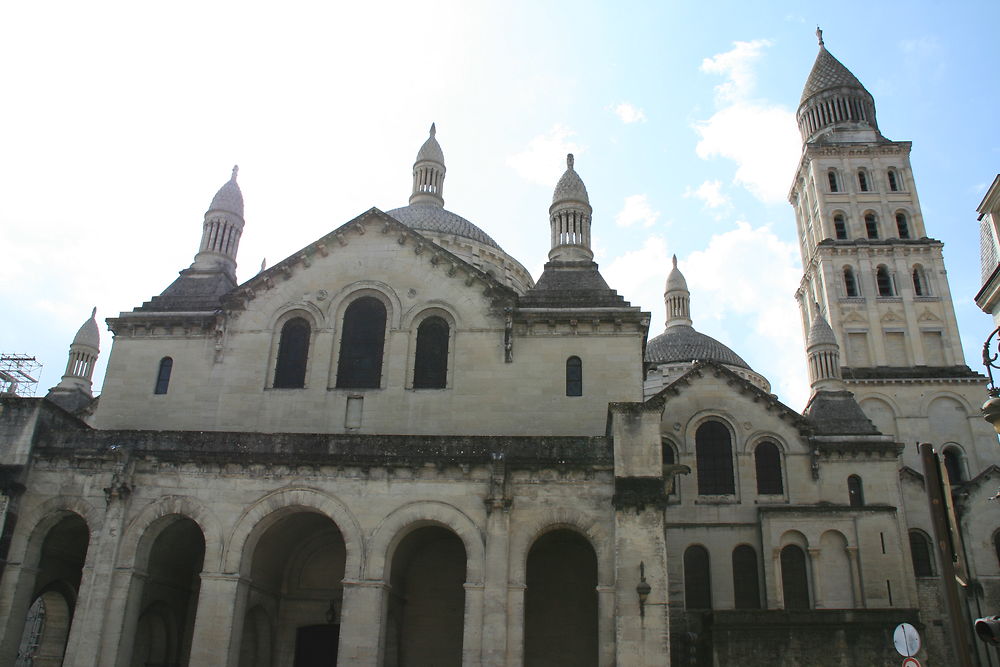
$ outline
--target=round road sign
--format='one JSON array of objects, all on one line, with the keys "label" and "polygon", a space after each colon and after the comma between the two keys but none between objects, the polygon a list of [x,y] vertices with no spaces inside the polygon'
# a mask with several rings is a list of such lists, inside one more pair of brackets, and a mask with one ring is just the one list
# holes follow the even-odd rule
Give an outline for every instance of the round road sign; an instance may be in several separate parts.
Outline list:
[{"label": "round road sign", "polygon": [[[908,623],[901,623],[894,629],[893,639],[895,648],[899,654],[905,657],[912,657],[919,651],[921,644],[919,635],[914,626]],[[919,663],[913,665],[904,660],[903,667],[919,667]]]},{"label": "round road sign", "polygon": [[917,659],[913,657],[906,657],[902,663],[902,667],[921,667],[921,663]]}]

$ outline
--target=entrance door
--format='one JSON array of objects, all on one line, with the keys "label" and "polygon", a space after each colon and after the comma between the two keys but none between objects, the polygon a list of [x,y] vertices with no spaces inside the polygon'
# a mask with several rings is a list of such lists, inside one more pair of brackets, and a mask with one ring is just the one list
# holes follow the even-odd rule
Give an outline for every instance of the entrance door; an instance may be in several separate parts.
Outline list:
[{"label": "entrance door", "polygon": [[337,657],[339,634],[339,624],[323,624],[319,625],[304,626],[297,628],[295,651],[294,667],[334,667],[337,663]]}]

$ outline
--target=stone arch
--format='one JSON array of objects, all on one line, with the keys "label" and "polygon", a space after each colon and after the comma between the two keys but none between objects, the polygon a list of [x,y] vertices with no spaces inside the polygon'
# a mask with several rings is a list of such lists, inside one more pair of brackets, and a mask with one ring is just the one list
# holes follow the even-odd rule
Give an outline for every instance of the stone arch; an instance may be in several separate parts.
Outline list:
[{"label": "stone arch", "polygon": [[979,414],[979,408],[972,409],[964,398],[948,392],[937,392],[926,401],[926,411],[922,413],[928,416],[928,440],[938,448],[947,443],[963,443],[968,444],[973,442],[973,437],[969,422],[970,415]]},{"label": "stone arch", "polygon": [[287,487],[267,494],[248,506],[236,521],[224,546],[221,563],[223,572],[247,574],[252,560],[253,548],[261,535],[276,521],[295,508],[316,512],[328,517],[335,523],[343,538],[346,552],[345,578],[360,577],[365,558],[363,533],[357,520],[344,503],[333,495],[308,487]]},{"label": "stone arch", "polygon": [[889,399],[880,395],[865,397],[860,403],[862,410],[880,432],[885,435],[895,435],[897,432],[897,424],[896,422],[898,411]]},{"label": "stone arch", "polygon": [[[49,530],[68,514],[76,514],[85,522],[92,537],[101,524],[101,520],[97,510],[83,498],[64,496],[57,496],[26,510],[18,522],[18,526],[24,526],[26,530],[16,530],[9,551],[8,562],[16,562],[20,554],[20,563],[32,563],[37,561],[45,538]],[[88,558],[95,551],[88,548]]]},{"label": "stone arch", "polygon": [[718,421],[723,424],[729,429],[732,439],[731,443],[734,457],[738,451],[744,450],[746,446],[746,439],[740,437],[740,433],[737,427],[738,421],[735,416],[724,410],[713,409],[699,411],[689,419],[684,429],[684,441],[689,444],[685,447],[686,453],[695,454],[695,435],[699,427],[707,421]]},{"label": "stone arch", "polygon": [[971,414],[976,414],[980,411],[978,405],[974,408],[968,402],[965,397],[953,392],[947,391],[938,391],[925,396],[921,406],[921,414],[928,414],[932,404],[940,399],[945,398],[951,399],[959,404],[963,409],[967,416]]},{"label": "stone arch", "polygon": [[374,297],[382,301],[386,309],[387,324],[388,330],[399,329],[401,325],[402,311],[401,301],[399,297],[391,286],[380,281],[362,280],[346,285],[330,298],[330,302],[326,312],[327,318],[339,332],[341,328],[345,310],[353,301],[366,296]]},{"label": "stone arch", "polygon": [[783,458],[789,454],[790,450],[787,439],[771,431],[759,430],[748,436],[744,441],[740,453],[748,455],[753,454],[757,447],[764,442],[768,441],[774,444]]},{"label": "stone arch", "polygon": [[287,303],[275,309],[270,318],[267,327],[271,332],[280,332],[281,326],[287,321],[296,317],[302,317],[309,322],[314,331],[327,328],[326,314],[314,304],[306,301]]},{"label": "stone arch", "polygon": [[803,533],[797,530],[788,530],[782,534],[779,543],[782,548],[789,545],[795,545],[805,549],[809,549],[809,540]]},{"label": "stone arch", "polygon": [[199,501],[189,496],[172,495],[162,497],[144,506],[125,528],[121,538],[118,565],[124,567],[134,567],[137,562],[143,562],[153,542],[166,523],[161,523],[155,530],[149,531],[151,527],[165,517],[175,515],[190,519],[199,526],[205,541],[205,551],[204,562],[206,571],[214,571],[222,565],[221,561],[224,541],[224,533],[221,522],[215,514]]},{"label": "stone arch", "polygon": [[452,531],[462,540],[466,551],[466,582],[479,583],[483,581],[485,561],[485,544],[482,532],[475,522],[459,509],[449,504],[437,501],[419,501],[399,507],[385,517],[371,533],[368,543],[368,557],[365,569],[365,578],[371,580],[383,580],[387,578],[386,564],[391,562],[392,553],[405,536],[417,528],[429,525],[439,525]]},{"label": "stone arch", "polygon": [[514,585],[525,585],[526,570],[528,553],[537,539],[548,532],[560,529],[567,529],[581,534],[589,541],[597,556],[598,566],[598,586],[613,586],[615,578],[614,571],[613,538],[607,526],[595,519],[589,519],[569,510],[552,510],[544,514],[533,522],[514,532],[510,545],[510,582]]},{"label": "stone arch", "polygon": [[455,328],[460,325],[460,318],[455,308],[450,304],[444,301],[435,299],[414,306],[401,315],[401,328],[405,330],[412,329],[414,326],[427,317],[436,315],[446,320],[451,327]]}]

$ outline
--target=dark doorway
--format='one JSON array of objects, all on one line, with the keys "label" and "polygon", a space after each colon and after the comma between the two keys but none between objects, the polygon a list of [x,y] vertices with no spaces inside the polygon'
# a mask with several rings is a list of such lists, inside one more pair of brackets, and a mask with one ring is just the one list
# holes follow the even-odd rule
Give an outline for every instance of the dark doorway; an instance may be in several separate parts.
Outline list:
[{"label": "dark doorway", "polygon": [[331,667],[337,664],[337,656],[340,626],[336,624],[322,624],[301,627],[297,628],[294,663],[294,667]]}]

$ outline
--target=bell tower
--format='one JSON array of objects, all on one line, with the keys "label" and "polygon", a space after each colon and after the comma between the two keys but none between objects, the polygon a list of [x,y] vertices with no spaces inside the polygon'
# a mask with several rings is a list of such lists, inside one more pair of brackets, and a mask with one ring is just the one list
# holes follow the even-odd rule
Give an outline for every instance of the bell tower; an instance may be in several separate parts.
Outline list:
[{"label": "bell tower", "polygon": [[812,328],[813,304],[818,304],[818,313],[828,321],[839,344],[845,380],[855,376],[893,376],[913,367],[945,368],[965,365],[942,255],[942,243],[927,236],[909,158],[911,142],[889,140],[882,135],[877,122],[874,99],[857,78],[827,50],[818,28],[819,52],[802,93],[797,119],[804,150],[788,197],[795,211],[804,274],[796,295],[806,337]]}]

